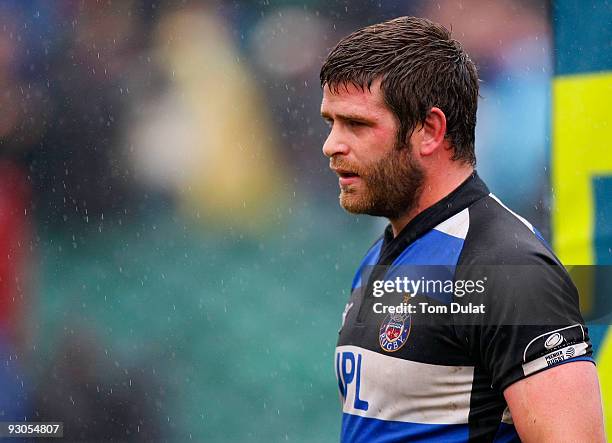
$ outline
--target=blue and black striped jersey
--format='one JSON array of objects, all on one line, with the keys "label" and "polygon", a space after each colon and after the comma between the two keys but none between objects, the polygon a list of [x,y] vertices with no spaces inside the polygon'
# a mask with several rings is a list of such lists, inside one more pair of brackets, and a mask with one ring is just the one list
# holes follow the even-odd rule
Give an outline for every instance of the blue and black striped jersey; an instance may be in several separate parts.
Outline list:
[{"label": "blue and black striped jersey", "polygon": [[[419,214],[394,238],[390,226],[369,250],[356,273],[343,317],[334,360],[343,411],[341,438],[343,442],[369,442],[439,441],[452,442],[485,441],[519,441],[503,393],[504,389],[518,380],[556,365],[578,360],[591,360],[591,343],[579,309],[577,291],[565,269],[532,225],[506,208],[475,174],[445,198]],[[431,292],[410,290],[402,292],[394,282],[405,283],[408,276],[412,282],[441,281]],[[459,294],[458,287],[465,289],[468,280],[472,288],[484,289],[467,295]],[[414,306],[407,312],[384,310],[386,306]],[[386,281],[393,293],[379,295]],[[401,304],[389,303],[399,295]],[[441,286],[450,282],[451,291]]]}]

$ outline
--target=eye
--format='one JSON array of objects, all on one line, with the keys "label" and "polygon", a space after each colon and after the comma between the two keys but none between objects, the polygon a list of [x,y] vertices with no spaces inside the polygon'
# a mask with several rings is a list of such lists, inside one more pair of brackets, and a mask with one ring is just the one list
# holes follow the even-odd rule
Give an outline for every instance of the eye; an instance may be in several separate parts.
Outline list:
[{"label": "eye", "polygon": [[355,120],[348,120],[348,123],[347,121],[348,126],[353,127],[353,128],[365,126],[365,123]]},{"label": "eye", "polygon": [[325,118],[327,119],[324,119],[325,122],[329,129],[331,129],[333,125],[333,120],[331,119]]}]

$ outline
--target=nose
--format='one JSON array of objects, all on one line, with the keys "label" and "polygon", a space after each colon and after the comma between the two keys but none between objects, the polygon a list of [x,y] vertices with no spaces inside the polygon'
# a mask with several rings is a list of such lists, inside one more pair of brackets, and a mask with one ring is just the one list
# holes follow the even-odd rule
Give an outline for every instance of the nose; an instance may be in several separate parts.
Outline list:
[{"label": "nose", "polygon": [[346,155],[349,151],[349,147],[346,143],[339,139],[338,134],[332,129],[325,142],[322,150],[324,155],[330,158],[335,155],[340,154]]}]

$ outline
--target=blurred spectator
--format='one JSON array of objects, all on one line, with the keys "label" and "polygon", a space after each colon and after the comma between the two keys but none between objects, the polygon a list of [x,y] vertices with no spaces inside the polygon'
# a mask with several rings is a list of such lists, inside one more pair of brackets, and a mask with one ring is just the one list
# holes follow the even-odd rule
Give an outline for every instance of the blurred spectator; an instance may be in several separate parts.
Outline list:
[{"label": "blurred spectator", "polygon": [[28,385],[24,376],[25,352],[28,331],[27,316],[31,302],[28,290],[32,279],[27,271],[32,262],[31,252],[32,244],[31,227],[29,221],[31,189],[22,159],[38,140],[43,129],[42,112],[44,100],[41,90],[35,85],[21,80],[18,71],[24,52],[17,23],[18,12],[6,6],[0,6],[0,92],[0,175],[0,421],[21,420],[27,416],[27,395]]},{"label": "blurred spectator", "polygon": [[124,150],[118,143],[124,122],[125,110],[131,99],[126,87],[134,57],[138,52],[144,36],[138,14],[133,10],[134,2],[128,1],[120,4],[101,2],[73,2],[60,4],[62,22],[71,25],[48,64],[43,67],[53,107],[53,116],[47,122],[47,128],[43,139],[31,157],[31,171],[37,197],[36,201],[41,219],[61,229],[95,220],[124,217],[133,212],[134,191],[128,164],[124,159]]},{"label": "blurred spectator", "polygon": [[288,193],[284,186],[284,168],[278,162],[276,152],[276,138],[270,125],[268,108],[256,88],[247,63],[242,59],[231,40],[227,24],[210,8],[195,5],[172,11],[162,16],[155,33],[155,46],[152,54],[168,80],[167,88],[162,91],[147,91],[135,109],[134,121],[129,135],[135,169],[140,180],[149,187],[169,190],[178,196],[182,206],[188,214],[201,214],[205,222],[225,226],[229,223],[238,230],[249,229],[269,220],[283,195]]},{"label": "blurred spectator", "polygon": [[31,233],[27,217],[30,195],[30,189],[24,172],[16,163],[0,159],[0,421],[23,420],[28,414],[27,392],[29,387],[24,377],[25,352],[29,303],[28,290],[31,276],[26,273],[26,267],[30,262]]}]

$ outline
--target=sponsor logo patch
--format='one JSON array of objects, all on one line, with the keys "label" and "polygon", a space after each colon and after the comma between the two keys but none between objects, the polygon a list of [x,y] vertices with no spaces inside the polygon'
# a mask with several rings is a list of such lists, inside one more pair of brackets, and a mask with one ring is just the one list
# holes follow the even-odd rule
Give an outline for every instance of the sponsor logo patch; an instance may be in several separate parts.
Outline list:
[{"label": "sponsor logo patch", "polygon": [[523,358],[523,364],[531,361],[550,353],[550,351],[558,350],[560,348],[570,346],[585,341],[585,335],[583,327],[579,324],[569,326],[550,331],[533,338],[524,349]]},{"label": "sponsor logo patch", "polygon": [[579,324],[547,332],[540,335],[531,340],[526,347],[523,354],[523,371],[526,376],[548,367],[552,366],[573,358],[587,355],[588,345],[583,327]]},{"label": "sponsor logo patch", "polygon": [[545,348],[547,349],[551,349],[557,346],[563,342],[564,338],[559,332],[558,332],[551,334],[546,340],[544,344]]}]

